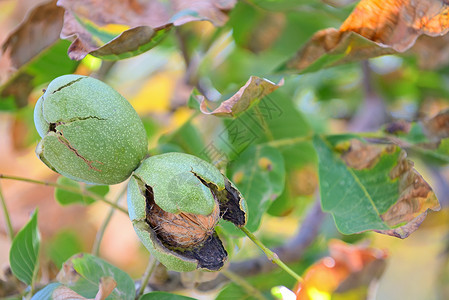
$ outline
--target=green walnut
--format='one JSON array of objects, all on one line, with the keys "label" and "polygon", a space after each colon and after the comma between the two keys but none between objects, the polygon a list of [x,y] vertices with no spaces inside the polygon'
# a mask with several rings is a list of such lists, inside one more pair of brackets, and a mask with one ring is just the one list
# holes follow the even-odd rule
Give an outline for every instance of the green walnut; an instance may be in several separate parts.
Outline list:
[{"label": "green walnut", "polygon": [[42,138],[36,149],[36,154],[51,169],[69,178],[79,181],[97,184],[115,184],[126,180],[138,166],[147,153],[147,139],[145,130],[139,117],[128,101],[112,88],[97,79],[75,75],[64,75],[53,80],[35,106],[34,115],[35,127]]},{"label": "green walnut", "polygon": [[215,230],[216,225],[221,218],[231,222],[238,226],[244,226],[247,220],[246,205],[244,200],[239,192],[229,180],[225,177],[212,165],[194,156],[181,153],[166,153],[145,159],[132,176],[128,186],[128,205],[129,215],[138,236],[147,249],[163,264],[170,270],[179,271],[191,271],[197,269],[204,269],[212,271],[220,270],[227,258],[227,253]]}]

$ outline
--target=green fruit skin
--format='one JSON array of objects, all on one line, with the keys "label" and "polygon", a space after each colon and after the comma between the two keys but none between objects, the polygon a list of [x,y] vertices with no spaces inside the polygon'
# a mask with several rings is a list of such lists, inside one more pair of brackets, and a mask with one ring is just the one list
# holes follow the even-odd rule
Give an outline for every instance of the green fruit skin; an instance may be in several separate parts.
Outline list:
[{"label": "green fruit skin", "polygon": [[34,116],[35,126],[42,139],[36,149],[36,154],[51,169],[73,180],[96,184],[115,184],[126,180],[138,166],[147,153],[148,148],[146,132],[139,117],[128,101],[112,88],[97,79],[76,75],[64,75],[53,80],[35,105]]},{"label": "green fruit skin", "polygon": [[144,246],[163,264],[169,269],[180,272],[185,272],[195,270],[198,264],[196,260],[185,258],[163,246],[150,226],[145,222],[146,214],[146,200],[142,191],[145,191],[145,185],[152,186],[155,203],[167,212],[176,213],[184,212],[204,215],[208,215],[214,210],[215,200],[210,189],[203,184],[197,176],[206,182],[215,184],[222,191],[225,187],[224,177],[214,166],[194,156],[181,153],[166,153],[145,159],[129,180],[127,198],[129,215],[136,232]]}]

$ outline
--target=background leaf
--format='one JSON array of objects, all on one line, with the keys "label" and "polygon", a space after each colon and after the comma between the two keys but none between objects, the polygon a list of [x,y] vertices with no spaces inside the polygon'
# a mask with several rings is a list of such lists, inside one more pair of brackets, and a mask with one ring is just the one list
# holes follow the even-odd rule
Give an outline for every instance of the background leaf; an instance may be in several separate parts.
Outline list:
[{"label": "background leaf", "polygon": [[191,121],[187,121],[179,128],[175,131],[169,134],[163,136],[159,139],[158,144],[158,148],[164,152],[164,148],[166,148],[168,152],[173,152],[175,149],[166,146],[175,145],[179,147],[178,151],[198,156],[202,156],[205,146],[203,138],[195,125]]},{"label": "background leaf", "polygon": [[[237,299],[254,300],[260,299],[261,298],[255,296],[248,291],[243,288],[235,283],[231,283],[224,287],[216,297],[215,300]],[[272,297],[267,298],[265,299],[272,299]]]},{"label": "background leaf", "polygon": [[[281,154],[277,149],[267,146],[253,146],[248,149],[239,156],[230,166],[228,173],[231,179],[245,198],[248,209],[248,219],[246,227],[251,231],[257,230],[260,224],[262,216],[266,211],[270,205],[283,191],[285,180],[285,171],[284,160]],[[227,223],[223,221],[224,226],[229,227]]]},{"label": "background leaf", "polygon": [[128,274],[122,271],[116,267],[97,257],[86,253],[84,254],[77,254],[64,263],[63,267],[57,277],[58,281],[65,285],[79,294],[87,298],[94,298],[98,291],[99,282],[102,277],[111,277],[117,282],[117,286],[107,299],[133,299],[135,292],[134,281],[130,278]]},{"label": "background leaf", "polygon": [[[228,146],[232,157],[237,155],[251,145],[269,142],[275,144],[279,148],[285,159],[288,163],[286,165],[288,169],[293,169],[300,166],[311,163],[316,162],[316,157],[312,146],[310,142],[295,142],[295,139],[300,139],[311,134],[311,129],[304,116],[300,113],[286,94],[278,90],[267,96],[259,103],[249,110],[237,118],[232,120],[225,120],[226,135],[223,133],[218,135],[221,140],[227,138],[225,142]],[[296,126],[292,126],[293,122]]]},{"label": "background leaf", "polygon": [[157,291],[159,292],[151,292],[141,296],[139,299],[140,300],[193,300],[194,298],[178,295],[166,292],[161,292]]},{"label": "background leaf", "polygon": [[308,268],[303,276],[303,281],[297,284],[297,300],[308,300],[313,299],[313,294],[321,294],[330,295],[329,299],[365,299],[368,294],[371,283],[376,284],[386,267],[386,259],[388,256],[386,251],[374,248],[370,248],[365,245],[350,245],[338,240],[330,240],[329,247],[330,256],[323,258]]},{"label": "background leaf", "polygon": [[[67,205],[74,204],[78,203],[87,205],[96,201],[92,198],[78,193],[70,192],[56,187],[55,192],[55,199],[62,205]],[[109,191],[109,186],[105,185],[85,185],[85,189],[98,195],[104,197]],[[60,176],[57,181],[57,183],[65,186],[79,188],[81,193],[81,187],[79,183],[63,176]]]},{"label": "background leaf", "polygon": [[308,43],[306,43],[296,55],[295,57],[288,61],[286,65],[280,68],[280,70],[297,70],[301,73],[313,72],[341,64],[357,61],[361,61],[369,58],[396,53],[393,49],[382,47],[374,42],[365,38],[357,33],[351,32],[341,32],[333,28],[329,28],[320,31],[315,34]]},{"label": "background leaf", "polygon": [[[29,93],[36,87],[53,79],[58,76],[73,72],[78,64],[67,57],[67,49],[69,42],[58,39],[62,27],[64,11],[62,8],[56,6],[56,1],[51,1],[33,8],[22,23],[12,32],[2,46],[4,52],[0,59],[0,63],[3,67],[0,70],[0,79],[2,79],[0,90],[0,102],[7,101],[13,98],[17,107],[27,106]],[[45,35],[39,34],[45,31]]]},{"label": "background leaf", "polygon": [[426,163],[434,165],[444,165],[449,163],[449,110],[444,110],[431,118],[417,122],[407,122],[402,120],[385,125],[385,132],[395,135],[398,139],[390,137],[391,141],[407,149],[412,155],[416,155],[423,159]]},{"label": "background leaf", "polygon": [[39,250],[40,246],[40,237],[37,225],[37,211],[36,209],[30,220],[16,235],[11,246],[10,253],[10,264],[13,274],[20,280],[30,286],[37,271]]},{"label": "background leaf", "polygon": [[45,251],[58,268],[62,268],[61,267],[65,261],[75,254],[81,252],[83,249],[83,244],[79,235],[75,231],[66,229],[58,232],[51,240],[46,243],[44,247]]}]

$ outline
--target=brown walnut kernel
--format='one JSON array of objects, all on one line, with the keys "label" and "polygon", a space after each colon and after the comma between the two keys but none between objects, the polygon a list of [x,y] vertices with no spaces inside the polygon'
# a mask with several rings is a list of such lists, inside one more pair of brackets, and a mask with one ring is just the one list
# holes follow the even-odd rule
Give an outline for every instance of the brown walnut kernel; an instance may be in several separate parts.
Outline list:
[{"label": "brown walnut kernel", "polygon": [[220,209],[217,201],[215,198],[215,207],[212,213],[206,216],[182,212],[178,214],[167,212],[163,210],[154,202],[154,198],[152,188],[146,185],[146,197],[147,201],[146,214],[146,219],[149,224],[156,233],[158,237],[170,247],[183,248],[189,248],[194,247],[203,243],[211,236],[214,234],[216,226],[220,218]]}]

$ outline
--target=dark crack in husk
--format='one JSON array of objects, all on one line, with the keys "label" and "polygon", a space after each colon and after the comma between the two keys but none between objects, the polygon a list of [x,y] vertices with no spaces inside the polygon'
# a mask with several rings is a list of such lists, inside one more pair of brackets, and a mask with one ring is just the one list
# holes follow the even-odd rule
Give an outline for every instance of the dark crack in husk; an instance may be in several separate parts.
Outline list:
[{"label": "dark crack in husk", "polygon": [[214,185],[210,184],[208,186],[217,197],[219,202],[220,208],[220,217],[226,220],[231,222],[237,226],[245,226],[247,219],[246,213],[242,207],[242,197],[238,190],[234,187],[229,180],[225,176],[225,189],[218,191]]},{"label": "dark crack in husk", "polygon": [[209,183],[203,180],[201,177],[194,173],[195,176],[205,185],[210,188],[210,189],[217,199],[220,207],[220,217],[230,222],[239,227],[246,225],[247,217],[246,213],[242,206],[242,196],[240,193],[224,175],[225,185],[225,189],[221,190],[218,190],[217,186],[212,183]]}]

